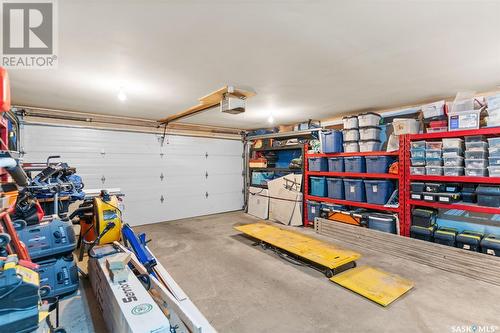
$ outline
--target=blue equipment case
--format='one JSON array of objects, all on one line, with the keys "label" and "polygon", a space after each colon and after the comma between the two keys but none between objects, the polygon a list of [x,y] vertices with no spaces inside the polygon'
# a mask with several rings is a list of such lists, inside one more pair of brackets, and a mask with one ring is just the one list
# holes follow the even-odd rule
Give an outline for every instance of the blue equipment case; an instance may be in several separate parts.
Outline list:
[{"label": "blue equipment case", "polygon": [[30,255],[31,259],[39,259],[72,252],[76,247],[76,238],[72,223],[69,221],[65,221],[58,219],[52,219],[52,220],[33,225],[25,226],[21,225],[19,221],[13,221],[20,239],[25,245]]},{"label": "blue equipment case", "polygon": [[68,255],[37,261],[39,267],[38,271],[40,276],[40,289],[41,298],[44,299],[51,297],[62,296],[70,294],[76,291],[79,286],[79,279],[77,266],[72,254]]}]

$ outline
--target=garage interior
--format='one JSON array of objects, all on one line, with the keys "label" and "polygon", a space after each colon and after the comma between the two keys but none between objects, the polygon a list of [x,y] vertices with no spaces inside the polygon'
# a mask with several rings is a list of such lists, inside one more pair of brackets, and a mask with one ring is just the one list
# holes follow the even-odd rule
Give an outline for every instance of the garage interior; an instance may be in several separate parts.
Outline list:
[{"label": "garage interior", "polygon": [[37,2],[2,1],[3,22],[0,103],[0,332],[148,332],[152,333],[259,332],[500,332],[500,40],[500,1],[287,1],[121,1],[41,0]]}]

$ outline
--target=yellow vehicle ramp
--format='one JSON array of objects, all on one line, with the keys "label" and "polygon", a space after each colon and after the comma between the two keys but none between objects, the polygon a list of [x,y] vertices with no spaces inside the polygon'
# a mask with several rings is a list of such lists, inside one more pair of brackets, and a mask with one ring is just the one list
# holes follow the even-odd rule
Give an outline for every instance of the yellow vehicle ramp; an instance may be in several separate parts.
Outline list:
[{"label": "yellow vehicle ramp", "polygon": [[413,288],[413,282],[405,279],[397,275],[388,273],[376,268],[368,266],[363,266],[354,268],[332,277],[330,280],[369,299],[383,306],[387,306],[408,291]]},{"label": "yellow vehicle ramp", "polygon": [[329,278],[335,274],[350,268],[355,267],[355,262],[361,255],[353,251],[343,249],[334,245],[303,235],[302,234],[263,223],[255,223],[235,227],[235,229],[240,231],[251,237],[255,238],[265,243],[303,259],[325,268],[324,272]]},{"label": "yellow vehicle ramp", "polygon": [[314,268],[320,268],[331,281],[357,293],[385,307],[414,287],[412,282],[397,275],[385,272],[377,268],[366,266],[356,267],[355,261],[361,257],[359,253],[341,248],[334,245],[307,236],[299,233],[260,222],[251,224],[236,226],[235,229],[245,234],[279,250],[292,255],[304,261],[312,263]]}]

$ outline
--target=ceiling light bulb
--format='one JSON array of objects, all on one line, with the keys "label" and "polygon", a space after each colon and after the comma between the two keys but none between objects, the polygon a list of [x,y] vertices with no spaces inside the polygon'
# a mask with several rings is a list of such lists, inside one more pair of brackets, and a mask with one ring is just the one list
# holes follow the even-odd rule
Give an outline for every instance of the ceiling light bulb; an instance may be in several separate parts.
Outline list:
[{"label": "ceiling light bulb", "polygon": [[272,124],[273,122],[274,124],[274,119],[272,115],[270,115],[268,119],[268,122]]},{"label": "ceiling light bulb", "polygon": [[127,97],[123,89],[124,88],[120,88],[119,92],[118,93],[118,99],[123,102],[127,100]]}]

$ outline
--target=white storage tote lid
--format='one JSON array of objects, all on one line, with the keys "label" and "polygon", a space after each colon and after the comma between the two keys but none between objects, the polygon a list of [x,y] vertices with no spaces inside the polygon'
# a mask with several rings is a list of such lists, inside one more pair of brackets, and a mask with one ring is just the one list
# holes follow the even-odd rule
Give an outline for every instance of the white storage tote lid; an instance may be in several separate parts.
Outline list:
[{"label": "white storage tote lid", "polygon": [[366,112],[368,113],[363,113],[358,115],[358,123],[359,127],[376,126],[378,126],[382,117],[382,116],[376,113],[370,112]]}]

